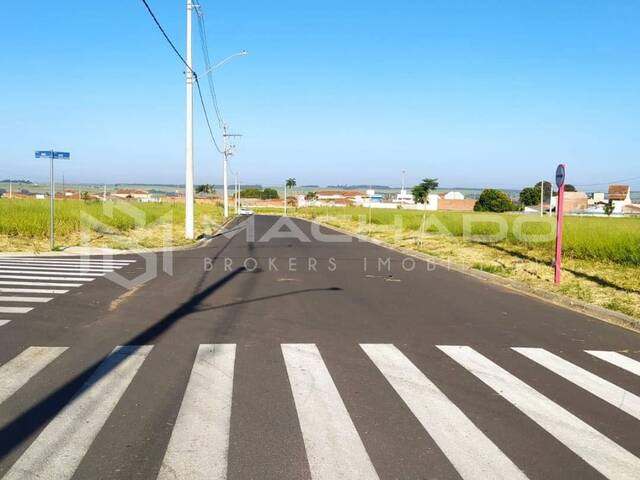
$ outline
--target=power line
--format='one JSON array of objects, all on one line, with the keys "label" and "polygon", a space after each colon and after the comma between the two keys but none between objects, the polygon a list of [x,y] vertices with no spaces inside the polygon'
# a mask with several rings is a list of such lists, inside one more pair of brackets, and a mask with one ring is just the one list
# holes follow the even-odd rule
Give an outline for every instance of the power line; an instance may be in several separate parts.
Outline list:
[{"label": "power line", "polygon": [[596,186],[605,185],[618,184],[616,183],[629,182],[639,180],[640,180],[640,177],[632,177],[634,178],[630,178],[618,180],[614,180],[607,182],[596,183],[588,184],[577,184],[574,186],[583,187]]},{"label": "power line", "polygon": [[208,114],[202,93],[197,73],[193,69],[186,61],[182,55],[178,50],[160,23],[146,0],[142,0],[143,3],[154,22],[174,52],[185,66],[192,74],[197,87],[198,93],[203,110],[209,133],[216,149],[219,153],[223,153],[218,144],[213,133]]}]

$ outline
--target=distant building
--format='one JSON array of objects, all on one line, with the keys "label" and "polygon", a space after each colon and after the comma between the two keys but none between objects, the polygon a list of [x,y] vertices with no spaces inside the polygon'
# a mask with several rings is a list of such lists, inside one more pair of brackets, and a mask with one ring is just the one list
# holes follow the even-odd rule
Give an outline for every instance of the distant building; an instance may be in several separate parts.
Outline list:
[{"label": "distant building", "polygon": [[414,200],[413,195],[407,192],[407,190],[403,188],[396,196],[393,200],[394,203],[408,205],[412,205],[415,203]]},{"label": "distant building", "polygon": [[625,207],[632,204],[630,187],[627,185],[610,185],[608,191],[608,199],[613,205],[614,209],[613,213],[620,214],[624,213]]},{"label": "distant building", "polygon": [[142,202],[148,202],[152,201],[152,194],[144,190],[128,189],[119,189],[114,192],[110,195],[113,197],[126,200],[136,200]]}]

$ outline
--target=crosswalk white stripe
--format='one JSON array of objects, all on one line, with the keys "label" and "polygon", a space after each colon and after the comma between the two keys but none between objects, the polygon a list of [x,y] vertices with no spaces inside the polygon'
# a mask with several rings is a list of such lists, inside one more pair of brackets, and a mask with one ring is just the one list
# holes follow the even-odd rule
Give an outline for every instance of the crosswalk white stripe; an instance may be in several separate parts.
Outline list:
[{"label": "crosswalk white stripe", "polygon": [[100,268],[92,267],[69,267],[47,266],[46,267],[21,264],[14,264],[0,263],[0,268],[7,270],[18,270],[41,271],[60,271],[64,272],[68,271],[77,272],[95,272],[102,273],[115,271],[117,268],[98,267]]},{"label": "crosswalk white stripe", "polygon": [[64,283],[35,282],[13,281],[0,281],[0,285],[25,286],[34,286],[57,287],[80,287],[84,284]]},{"label": "crosswalk white stripe", "polygon": [[26,297],[16,296],[4,296],[0,295],[0,303],[9,302],[32,303],[46,303],[52,300],[54,297],[32,297],[24,296]]},{"label": "crosswalk white stripe", "polygon": [[26,260],[4,259],[0,258],[0,263],[7,264],[19,264],[39,266],[47,266],[51,265],[56,266],[80,267],[99,268],[122,268],[131,264],[127,263],[115,263],[95,262],[73,261],[46,261],[46,262],[35,260]]},{"label": "crosswalk white stripe", "polygon": [[24,314],[28,313],[33,310],[33,307],[4,307],[0,306],[0,313],[11,314]]},{"label": "crosswalk white stripe", "polygon": [[8,324],[9,322],[10,324],[10,320],[0,320],[0,327]]},{"label": "crosswalk white stripe", "polygon": [[68,347],[41,347],[31,346],[17,356],[0,367],[0,405],[29,381],[33,377],[65,351]]},{"label": "crosswalk white stripe", "polygon": [[0,277],[2,279],[30,280],[35,280],[58,281],[73,281],[75,282],[80,281],[89,282],[94,280],[94,278],[67,277],[58,277],[40,276],[10,275],[1,274]]},{"label": "crosswalk white stripe", "polygon": [[40,289],[34,289],[12,288],[0,288],[0,293],[20,293],[22,294],[27,293],[50,294],[65,294],[69,292],[69,290]]},{"label": "crosswalk white stripe", "polygon": [[592,373],[578,366],[571,363],[556,355],[541,348],[523,348],[515,347],[512,349],[521,354],[565,379],[580,387],[608,403],[622,410],[635,418],[640,419],[640,397],[608,381],[603,379]]},{"label": "crosswalk white stripe", "polygon": [[200,345],[167,450],[158,476],[159,480],[195,480],[199,479],[224,480],[227,476],[228,454],[230,423],[236,346],[228,344]]},{"label": "crosswalk white stripe", "polygon": [[614,351],[596,351],[590,350],[585,352],[600,359],[632,373],[640,376],[640,362]]},{"label": "crosswalk white stripe", "polygon": [[365,448],[316,345],[310,344],[285,344],[281,346],[300,424],[311,474],[312,480],[359,479],[377,479],[378,476]]},{"label": "crosswalk white stripe", "polygon": [[488,438],[472,423],[470,419],[433,384],[404,354],[393,345],[387,344],[362,344],[362,348],[427,431],[452,464],[463,479],[471,479],[484,480],[488,478],[509,480],[527,478],[515,464]]},{"label": "crosswalk white stripe", "polygon": [[74,398],[46,427],[5,475],[2,480],[22,480],[27,478],[70,479],[101,429],[113,411],[153,346],[126,346],[116,348],[102,363],[83,386]]},{"label": "crosswalk white stripe", "polygon": [[24,269],[17,270],[3,269],[0,266],[0,273],[5,274],[12,274],[45,275],[58,276],[81,277],[97,277],[104,276],[104,273],[92,273],[70,272],[58,272],[49,270],[43,271],[31,271]]},{"label": "crosswalk white stripe", "polygon": [[636,480],[640,471],[640,460],[629,452],[575,416],[470,347],[460,346],[437,346],[445,353],[494,390],[571,450],[577,455],[607,478]]},{"label": "crosswalk white stripe", "polygon": [[0,261],[5,261],[25,263],[51,264],[54,263],[73,264],[92,265],[112,265],[125,266],[136,262],[135,260],[125,261],[107,261],[93,260],[71,259],[54,259],[44,260],[40,259],[20,258],[0,257]]}]

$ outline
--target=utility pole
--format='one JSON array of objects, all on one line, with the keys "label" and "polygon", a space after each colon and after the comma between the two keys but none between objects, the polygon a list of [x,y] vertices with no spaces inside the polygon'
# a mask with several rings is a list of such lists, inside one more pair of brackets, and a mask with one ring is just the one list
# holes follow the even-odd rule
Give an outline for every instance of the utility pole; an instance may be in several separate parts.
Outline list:
[{"label": "utility pole", "polygon": [[103,202],[106,202],[107,192],[106,184],[104,184],[103,197]]},{"label": "utility pole", "polygon": [[12,199],[12,181],[13,180],[9,179],[9,199]]},{"label": "utility pole", "polygon": [[187,65],[186,72],[186,166],[185,189],[185,238],[190,239],[194,239],[194,179],[193,156],[193,91],[194,73],[192,69],[192,15],[193,7],[192,0],[187,0],[187,20],[186,61]]},{"label": "utility pole", "polygon": [[229,217],[228,190],[228,162],[229,148],[227,140],[228,137],[227,132],[227,128],[226,123],[223,127],[223,132],[224,144],[223,151],[224,155],[223,166],[223,189],[224,211],[224,217],[225,219]]},{"label": "utility pole", "polygon": [[544,206],[543,208],[544,200],[544,178],[541,182],[541,187],[540,206],[540,216],[542,217],[544,214]]},{"label": "utility pole", "polygon": [[285,181],[284,192],[284,216],[287,216],[287,185]]},{"label": "utility pole", "polygon": [[54,168],[54,152],[52,148],[50,159],[50,247],[52,251],[55,246],[55,233],[54,220],[55,212],[54,207],[55,191]]},{"label": "utility pole", "polygon": [[238,174],[239,173],[235,172],[235,210],[236,216],[239,212],[239,204],[238,200],[239,196],[238,175]]}]

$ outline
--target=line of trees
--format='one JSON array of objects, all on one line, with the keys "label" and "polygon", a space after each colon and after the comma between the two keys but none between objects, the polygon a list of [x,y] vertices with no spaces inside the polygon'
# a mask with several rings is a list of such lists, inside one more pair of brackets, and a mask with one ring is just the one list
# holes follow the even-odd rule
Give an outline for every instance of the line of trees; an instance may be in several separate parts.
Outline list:
[{"label": "line of trees", "polygon": [[276,189],[270,188],[258,189],[260,188],[249,188],[241,190],[241,198],[250,198],[267,200],[268,199],[279,199],[279,195]]}]

